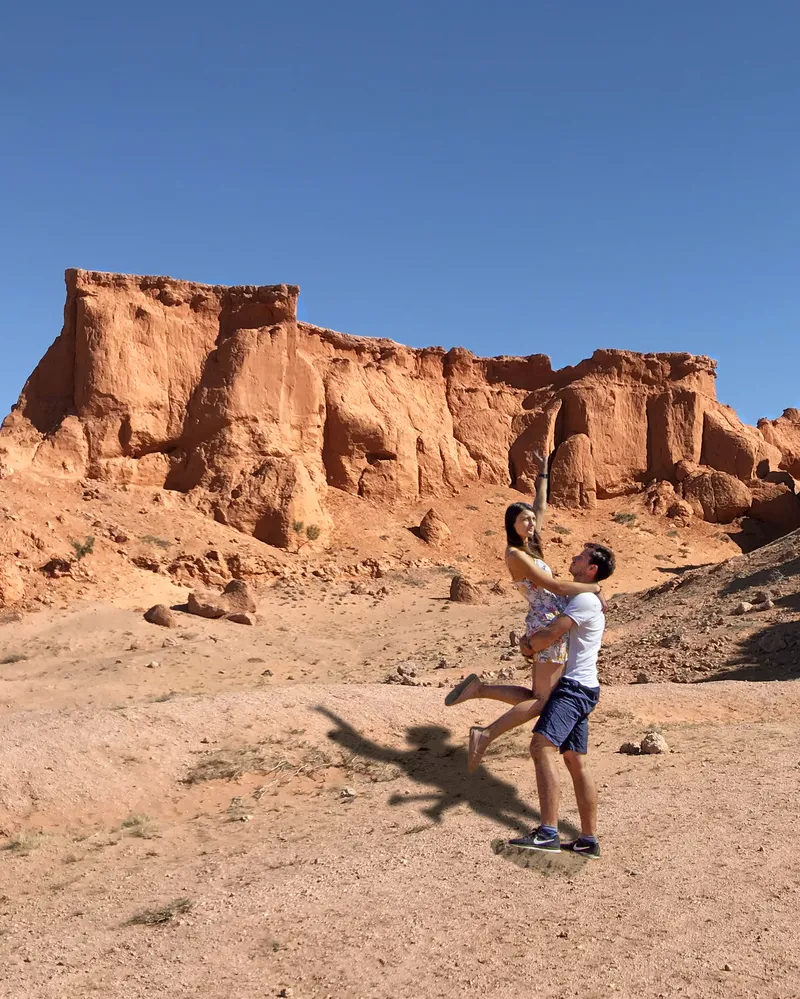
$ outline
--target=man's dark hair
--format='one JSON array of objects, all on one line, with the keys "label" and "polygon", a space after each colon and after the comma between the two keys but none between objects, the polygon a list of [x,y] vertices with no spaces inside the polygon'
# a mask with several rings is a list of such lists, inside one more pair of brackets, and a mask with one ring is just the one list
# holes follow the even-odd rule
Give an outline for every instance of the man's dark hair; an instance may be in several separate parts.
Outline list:
[{"label": "man's dark hair", "polygon": [[590,543],[585,546],[590,551],[589,563],[597,567],[597,572],[595,578],[597,582],[607,579],[614,572],[615,566],[615,558],[613,552],[605,546],[594,543]]}]

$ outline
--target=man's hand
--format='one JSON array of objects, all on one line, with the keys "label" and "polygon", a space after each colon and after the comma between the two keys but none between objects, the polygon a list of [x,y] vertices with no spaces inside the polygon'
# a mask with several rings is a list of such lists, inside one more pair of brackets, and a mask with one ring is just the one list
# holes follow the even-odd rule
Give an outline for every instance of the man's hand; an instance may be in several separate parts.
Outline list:
[{"label": "man's hand", "polygon": [[523,655],[529,656],[548,648],[565,635],[574,625],[573,619],[566,615],[560,615],[549,626],[524,636],[520,641],[520,649]]}]

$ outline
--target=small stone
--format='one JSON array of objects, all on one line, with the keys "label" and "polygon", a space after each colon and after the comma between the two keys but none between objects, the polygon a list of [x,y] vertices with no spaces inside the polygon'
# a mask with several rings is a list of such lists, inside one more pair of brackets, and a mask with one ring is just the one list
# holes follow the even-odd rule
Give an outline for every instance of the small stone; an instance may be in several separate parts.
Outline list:
[{"label": "small stone", "polygon": [[620,747],[618,751],[620,753],[628,755],[639,755],[642,751],[639,744],[632,742],[625,742]]},{"label": "small stone", "polygon": [[636,684],[642,684],[651,682],[648,674],[644,672],[639,672],[636,677]]},{"label": "small stone", "polygon": [[513,629],[509,635],[509,643],[512,648],[518,646],[518,637],[515,631]]},{"label": "small stone", "polygon": [[732,966],[728,963],[723,964],[723,970],[727,972],[729,972],[733,970]]},{"label": "small stone", "polygon": [[660,733],[654,732],[647,732],[641,743],[641,753],[650,755],[666,753],[670,751],[667,741]]},{"label": "small stone", "polygon": [[273,671],[270,669],[265,669],[266,670],[262,671],[262,674],[260,675],[269,677],[273,676]]},{"label": "small stone", "polygon": [[144,618],[147,622],[164,627],[171,628],[177,627],[177,622],[173,613],[166,605],[160,604],[156,604],[144,613]]},{"label": "small stone", "polygon": [[147,669],[148,668],[152,669],[160,667],[160,662],[154,660],[145,664]]},{"label": "small stone", "polygon": [[734,615],[743,615],[747,613],[753,609],[753,604],[749,602],[745,601],[740,601],[733,609],[731,613]]},{"label": "small stone", "polygon": [[772,609],[774,606],[774,602],[770,599],[768,599],[757,603],[754,605],[753,610],[756,611],[766,611]]},{"label": "small stone", "polygon": [[349,787],[344,787],[340,792],[340,798],[345,799],[352,799],[356,797],[356,792],[353,788]]},{"label": "small stone", "polygon": [[765,591],[761,591],[757,591],[753,596],[752,601],[753,604],[762,604],[772,600],[772,595],[769,591]]}]

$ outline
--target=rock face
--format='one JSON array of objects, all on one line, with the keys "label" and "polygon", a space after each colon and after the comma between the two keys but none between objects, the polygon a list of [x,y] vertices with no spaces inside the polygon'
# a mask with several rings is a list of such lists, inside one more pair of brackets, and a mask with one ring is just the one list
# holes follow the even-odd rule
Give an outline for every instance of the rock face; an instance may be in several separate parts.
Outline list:
[{"label": "rock face", "polygon": [[[554,503],[589,508],[599,499],[638,492],[653,480],[667,482],[701,515],[719,519],[740,508],[782,520],[800,522],[794,475],[800,476],[800,412],[788,409],[780,419],[748,428],[714,398],[715,362],[702,356],[600,350],[576,366],[554,371],[547,356],[478,358],[465,349],[411,349],[387,340],[349,336],[296,321],[297,286],[234,287],[208,286],[158,277],[140,277],[68,270],[64,328],[29,379],[0,432],[0,475],[39,474],[154,486],[182,492],[211,517],[273,545],[288,547],[294,539],[293,524],[303,522],[323,544],[332,525],[326,496],[334,488],[389,505],[446,495],[472,482],[511,484],[530,494],[538,468],[534,451],[551,455],[551,498]],[[780,472],[786,477],[767,495],[757,484]],[[684,484],[700,475],[707,477],[688,488]]]}]

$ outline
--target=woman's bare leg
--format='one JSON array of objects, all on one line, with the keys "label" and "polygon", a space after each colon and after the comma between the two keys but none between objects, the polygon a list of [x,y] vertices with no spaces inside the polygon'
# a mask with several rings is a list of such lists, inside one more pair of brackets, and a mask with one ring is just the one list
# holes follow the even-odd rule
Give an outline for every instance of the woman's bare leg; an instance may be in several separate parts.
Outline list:
[{"label": "woman's bare leg", "polygon": [[530,699],[533,693],[531,689],[519,686],[491,684],[484,684],[473,674],[454,688],[448,696],[445,703],[451,706],[472,699],[491,699],[514,705],[523,700]]},{"label": "woman's bare leg", "polygon": [[468,769],[471,773],[479,766],[483,755],[488,747],[493,741],[512,729],[528,722],[540,714],[564,667],[564,663],[546,662],[533,664],[534,672],[534,691],[516,687],[494,687],[495,690],[525,691],[525,698],[512,700],[499,697],[493,698],[510,703],[514,706],[485,728],[471,727],[468,757]]}]

